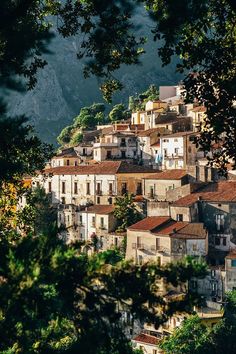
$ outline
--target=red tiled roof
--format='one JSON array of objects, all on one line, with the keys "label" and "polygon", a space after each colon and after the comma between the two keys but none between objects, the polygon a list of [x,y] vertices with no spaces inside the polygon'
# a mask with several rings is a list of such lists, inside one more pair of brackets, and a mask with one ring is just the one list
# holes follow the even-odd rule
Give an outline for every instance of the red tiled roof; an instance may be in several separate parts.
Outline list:
[{"label": "red tiled roof", "polygon": [[173,170],[160,171],[155,173],[155,174],[145,177],[145,179],[150,179],[167,180],[177,180],[182,178],[186,176],[187,174],[186,170],[180,169],[171,169]]},{"label": "red tiled roof", "polygon": [[177,232],[172,234],[171,236],[172,238],[185,239],[205,239],[207,236],[207,232],[205,228],[203,223],[186,223],[186,225],[182,228],[178,230],[177,231]]},{"label": "red tiled roof", "polygon": [[140,333],[140,334],[133,338],[133,340],[139,342],[152,345],[157,345],[160,340],[160,339],[157,338],[157,337],[142,333]]},{"label": "red tiled roof", "polygon": [[169,235],[175,232],[177,232],[185,227],[188,223],[186,222],[181,222],[175,221],[170,219],[168,223],[164,225],[160,225],[160,226],[158,229],[154,230],[153,231],[154,234],[159,235]]},{"label": "red tiled roof", "polygon": [[151,134],[157,132],[155,133],[160,133],[160,134],[165,132],[166,130],[166,128],[152,128],[147,130],[146,130],[139,132],[138,131],[138,136],[143,137],[150,136]]},{"label": "red tiled roof", "polygon": [[152,217],[147,217],[144,219],[132,225],[127,229],[131,230],[150,231],[151,231],[155,229],[164,223],[166,223],[170,220],[171,220],[169,216],[150,216]]},{"label": "red tiled roof", "polygon": [[139,165],[134,165],[130,163],[123,161],[107,161],[92,163],[91,164],[91,160],[89,165],[67,166],[48,168],[44,170],[44,173],[56,175],[83,175],[87,174],[98,175],[114,175],[118,173],[149,173],[156,172],[151,167],[147,167]]},{"label": "red tiled roof", "polygon": [[145,128],[145,124],[131,124],[131,130],[139,130],[137,131],[141,130],[144,130]]},{"label": "red tiled roof", "polygon": [[147,166],[139,165],[134,165],[130,163],[128,163],[124,161],[123,160],[119,167],[117,172],[118,174],[121,173],[154,173],[157,171],[152,168]]},{"label": "red tiled roof", "polygon": [[179,137],[181,137],[189,135],[195,135],[197,134],[191,131],[185,131],[183,132],[178,132],[171,134],[167,135],[164,137],[163,138]]},{"label": "red tiled roof", "polygon": [[93,205],[89,207],[88,207],[86,211],[86,208],[83,212],[99,214],[109,214],[113,212],[114,210],[114,205]]},{"label": "red tiled roof", "polygon": [[166,217],[156,216],[148,217],[129,227],[128,230],[135,231],[151,231],[155,235],[163,235],[170,236],[174,238],[187,239],[198,239],[200,238],[205,239],[207,235],[205,228],[203,223],[193,223],[176,221],[167,216]]},{"label": "red tiled roof", "polygon": [[116,174],[122,162],[120,161],[106,161],[98,163],[89,165],[70,166],[67,166],[51,168],[44,170],[44,172],[48,174],[59,175],[76,175],[93,174],[97,174],[112,175]]},{"label": "red tiled roof", "polygon": [[187,207],[192,205],[193,204],[200,198],[201,200],[215,202],[235,202],[236,200],[236,181],[221,181],[217,183],[211,183],[208,185],[202,188],[196,192],[188,195],[182,198],[181,198],[173,203],[173,206],[185,206]]}]

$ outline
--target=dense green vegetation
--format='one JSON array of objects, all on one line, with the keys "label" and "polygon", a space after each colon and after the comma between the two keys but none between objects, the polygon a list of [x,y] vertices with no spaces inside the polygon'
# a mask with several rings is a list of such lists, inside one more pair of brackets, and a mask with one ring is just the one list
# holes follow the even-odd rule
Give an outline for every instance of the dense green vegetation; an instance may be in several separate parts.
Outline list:
[{"label": "dense green vegetation", "polygon": [[200,354],[204,353],[209,354],[228,354],[236,352],[236,344],[235,340],[236,326],[236,291],[229,293],[226,299],[224,318],[212,327],[208,327],[203,324],[201,319],[197,316],[193,316],[186,319],[181,327],[175,330],[173,334],[162,342],[161,347],[166,354]]}]

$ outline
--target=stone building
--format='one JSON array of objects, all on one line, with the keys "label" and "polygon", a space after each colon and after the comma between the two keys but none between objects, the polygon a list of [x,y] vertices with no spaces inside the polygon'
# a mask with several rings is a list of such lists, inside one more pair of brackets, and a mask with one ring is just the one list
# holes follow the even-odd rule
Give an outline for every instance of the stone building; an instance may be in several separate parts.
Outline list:
[{"label": "stone building", "polygon": [[152,217],[148,217],[129,227],[127,231],[127,240],[126,259],[132,259],[137,263],[143,263],[151,260],[163,264],[180,259],[187,255],[199,257],[206,257],[208,253],[208,234],[202,223],[198,223],[176,222],[169,217],[154,216]]},{"label": "stone building", "polygon": [[143,178],[143,193],[144,197],[150,200],[165,201],[169,200],[168,197],[168,191],[175,190],[180,187],[184,185],[188,184],[189,179],[187,174],[185,170],[176,169],[172,170],[168,170],[160,172],[153,173],[153,174]]}]

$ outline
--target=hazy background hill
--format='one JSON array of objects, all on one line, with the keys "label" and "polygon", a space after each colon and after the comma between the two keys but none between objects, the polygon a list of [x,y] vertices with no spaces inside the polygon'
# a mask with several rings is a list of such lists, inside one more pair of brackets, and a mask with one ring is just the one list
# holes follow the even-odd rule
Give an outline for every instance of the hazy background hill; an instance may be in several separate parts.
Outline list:
[{"label": "hazy background hill", "polygon": [[[10,114],[25,114],[30,118],[41,138],[46,141],[55,143],[58,135],[62,128],[70,123],[74,117],[78,114],[81,107],[102,101],[102,97],[99,90],[99,83],[96,78],[84,79],[82,74],[83,64],[76,57],[77,42],[76,38],[72,38],[64,39],[57,35],[52,41],[50,45],[51,54],[45,56],[48,64],[45,68],[39,72],[37,85],[34,90],[24,94],[12,93],[9,99]],[[143,55],[142,66],[123,67],[120,71],[118,76],[125,85],[125,89],[114,97],[114,103],[120,102],[127,103],[129,95],[144,91],[150,84],[163,85],[175,84],[180,80],[180,76],[175,73],[175,64],[162,68],[160,60],[157,55],[157,45],[151,41],[146,48],[147,53]],[[140,11],[136,16],[135,22],[143,25],[139,31],[141,35],[150,36],[151,26],[152,25],[148,15]]]}]

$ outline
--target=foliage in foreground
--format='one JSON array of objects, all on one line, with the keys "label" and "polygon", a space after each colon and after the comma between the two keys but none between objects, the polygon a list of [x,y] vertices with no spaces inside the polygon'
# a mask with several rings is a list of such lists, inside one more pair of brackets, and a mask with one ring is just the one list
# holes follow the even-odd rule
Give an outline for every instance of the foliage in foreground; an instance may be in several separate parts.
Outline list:
[{"label": "foliage in foreground", "polygon": [[90,257],[80,253],[80,246],[76,244],[68,245],[58,238],[57,230],[55,226],[55,216],[45,193],[38,189],[35,193],[29,192],[28,203],[26,210],[27,219],[23,219],[27,224],[23,237],[13,228],[8,229],[5,224],[1,222],[0,260],[0,353],[97,353],[106,354],[110,353],[125,354],[132,354],[133,350],[125,336],[121,313],[126,310],[132,314],[134,319],[151,322],[157,326],[164,321],[176,310],[190,310],[191,305],[198,300],[190,294],[186,294],[182,301],[177,303],[170,303],[157,294],[159,279],[164,279],[166,283],[185,286],[185,282],[193,275],[202,275],[205,271],[205,265],[187,259],[182,263],[160,267],[153,263],[139,266],[123,261],[117,252],[110,251]]},{"label": "foliage in foreground", "polygon": [[203,324],[201,319],[197,316],[193,316],[185,320],[182,326],[174,331],[174,333],[168,338],[163,341],[160,347],[163,349],[165,354],[215,354],[213,353],[222,354],[230,354],[236,352],[236,344],[235,340],[236,326],[236,291],[232,291],[226,298],[226,304],[224,318],[212,327],[208,327]]}]

